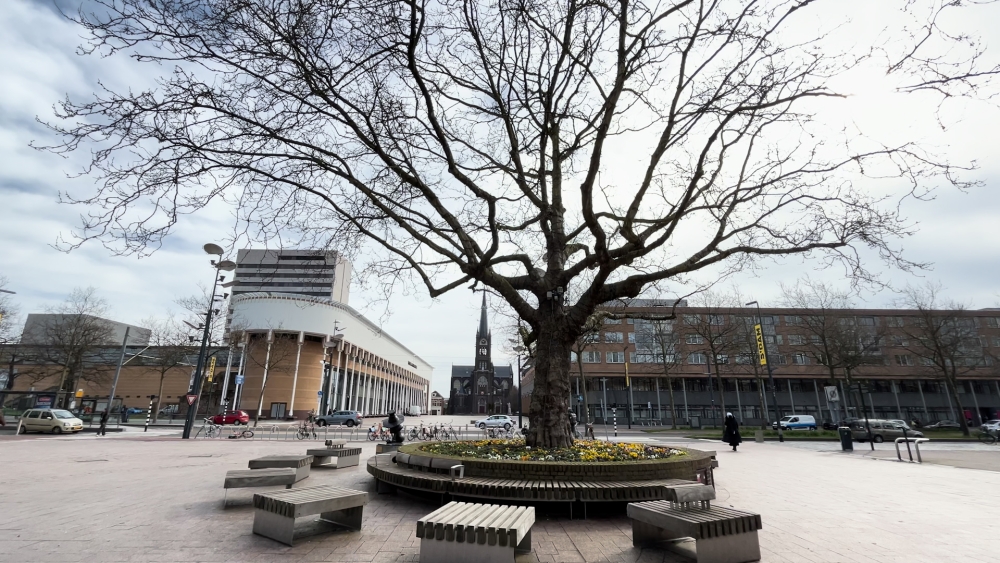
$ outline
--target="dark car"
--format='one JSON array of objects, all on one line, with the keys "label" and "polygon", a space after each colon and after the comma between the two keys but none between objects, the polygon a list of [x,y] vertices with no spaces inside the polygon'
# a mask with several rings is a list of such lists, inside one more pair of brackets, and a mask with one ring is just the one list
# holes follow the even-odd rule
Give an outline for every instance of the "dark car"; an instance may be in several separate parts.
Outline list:
[{"label": "dark car", "polygon": [[822,428],[825,430],[837,430],[839,427],[839,425],[833,422],[829,421],[824,421],[822,424]]},{"label": "dark car", "polygon": [[239,409],[238,411],[228,411],[222,414],[215,415],[212,419],[213,423],[222,425],[237,424],[241,424],[245,425],[248,424],[250,418],[248,413]]},{"label": "dark car", "polygon": [[952,428],[956,429],[961,427],[960,424],[954,421],[947,420],[943,420],[932,424],[924,426],[924,428],[931,429],[939,429]]},{"label": "dark car", "polygon": [[336,411],[331,414],[316,417],[316,426],[339,425],[344,425],[348,427],[360,425],[362,421],[362,418],[359,411]]}]

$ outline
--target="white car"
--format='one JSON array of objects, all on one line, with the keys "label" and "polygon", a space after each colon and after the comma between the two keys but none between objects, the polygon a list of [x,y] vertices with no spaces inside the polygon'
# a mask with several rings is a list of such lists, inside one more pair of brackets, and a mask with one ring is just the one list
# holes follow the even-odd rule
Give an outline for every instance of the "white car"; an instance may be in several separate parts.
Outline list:
[{"label": "white car", "polygon": [[515,421],[510,416],[504,415],[496,415],[480,420],[473,422],[478,428],[483,429],[490,427],[501,427],[508,430],[515,425]]},{"label": "white car", "polygon": [[1000,431],[1000,419],[994,419],[985,422],[981,427],[984,430],[995,432]]}]

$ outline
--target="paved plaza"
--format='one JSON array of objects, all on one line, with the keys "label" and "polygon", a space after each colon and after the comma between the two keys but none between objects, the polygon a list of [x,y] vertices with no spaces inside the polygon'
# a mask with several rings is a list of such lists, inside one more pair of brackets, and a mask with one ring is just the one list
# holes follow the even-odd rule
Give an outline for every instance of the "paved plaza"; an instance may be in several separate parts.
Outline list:
[{"label": "paved plaza", "polygon": [[[246,468],[248,458],[274,454],[302,454],[310,443],[227,440],[182,441],[168,436],[142,437],[132,432],[112,437],[0,437],[0,561],[21,562],[133,561],[238,562],[389,562],[418,560],[419,543],[415,538],[415,521],[436,506],[402,495],[375,494],[373,480],[364,469],[364,459],[374,454],[374,443],[363,442],[362,466],[336,470],[315,469],[298,487],[331,483],[370,492],[362,532],[335,532],[306,537],[291,548],[251,533],[253,512],[249,502],[255,489],[229,490],[229,507],[223,507],[223,480],[226,470]],[[1000,518],[1000,472],[929,464],[919,465],[877,460],[868,455],[839,453],[830,447],[813,449],[774,443],[747,443],[735,454],[711,442],[683,442],[687,445],[717,450],[720,466],[716,473],[719,504],[761,513],[763,522],[760,538],[764,562],[994,562],[1000,552],[1000,536],[993,531]],[[675,562],[685,560],[658,549],[633,549],[629,520],[620,514],[603,514],[588,520],[569,520],[556,511],[540,514],[532,532],[534,553],[517,561]],[[980,456],[978,462],[990,466],[990,456]]]}]

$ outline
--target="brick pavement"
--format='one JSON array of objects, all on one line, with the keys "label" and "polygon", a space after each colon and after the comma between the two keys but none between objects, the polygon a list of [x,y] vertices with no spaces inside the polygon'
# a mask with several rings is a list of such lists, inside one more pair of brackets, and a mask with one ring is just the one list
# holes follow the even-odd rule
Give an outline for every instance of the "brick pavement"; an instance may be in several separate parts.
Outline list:
[{"label": "brick pavement", "polygon": [[[280,562],[417,561],[418,541],[414,538],[415,520],[435,507],[404,496],[375,495],[370,476],[360,467],[337,470],[316,470],[300,486],[330,483],[371,492],[361,533],[334,532],[303,539],[291,548],[251,534],[253,489],[230,490],[230,508],[222,508],[222,480],[227,469],[245,468],[248,458],[271,454],[303,453],[308,442],[184,441],[173,439],[98,438],[81,436],[62,439],[0,439],[0,561],[60,562],[91,561]],[[760,535],[764,562],[881,562],[996,561],[1000,540],[986,523],[1000,521],[1000,503],[996,502],[1000,473],[940,466],[900,464],[835,453],[806,451],[772,443],[746,443],[737,454],[719,449],[718,491],[720,504],[760,512],[765,526]],[[657,549],[633,549],[628,519],[614,515],[572,521],[552,515],[540,518],[533,529],[533,554],[519,558],[519,563],[538,561],[676,562],[682,559]],[[362,460],[374,453],[374,444],[364,444]]]}]

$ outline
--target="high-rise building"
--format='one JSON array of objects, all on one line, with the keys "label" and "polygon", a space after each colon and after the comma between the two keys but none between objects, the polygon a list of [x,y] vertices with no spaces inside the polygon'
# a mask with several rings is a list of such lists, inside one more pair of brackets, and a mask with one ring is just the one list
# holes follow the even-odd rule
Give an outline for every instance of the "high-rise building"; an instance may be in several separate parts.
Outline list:
[{"label": "high-rise building", "polygon": [[279,250],[257,249],[238,250],[235,278],[236,283],[232,288],[233,297],[244,294],[258,292],[280,293],[324,298],[344,304],[348,303],[351,274],[351,263],[336,251],[288,249]]}]

